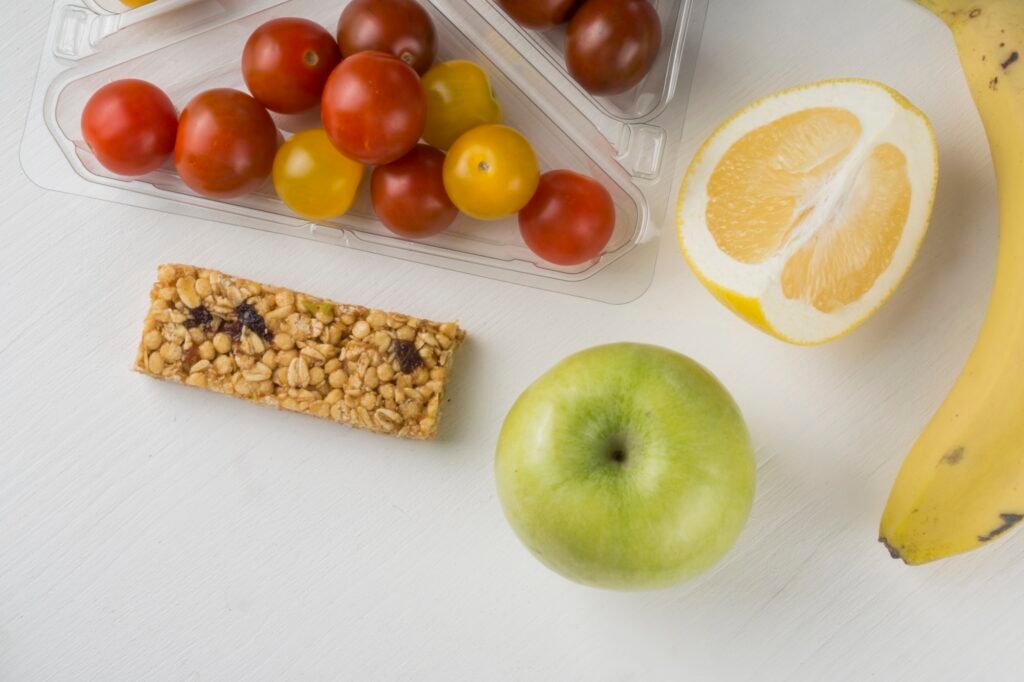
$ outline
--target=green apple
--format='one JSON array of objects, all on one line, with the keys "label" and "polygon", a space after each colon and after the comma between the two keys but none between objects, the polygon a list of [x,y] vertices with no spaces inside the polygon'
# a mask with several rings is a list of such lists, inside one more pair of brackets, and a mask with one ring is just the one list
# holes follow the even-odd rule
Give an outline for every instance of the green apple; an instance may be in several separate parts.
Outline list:
[{"label": "green apple", "polygon": [[622,343],[593,348],[568,357],[525,390],[506,418],[497,446],[496,472],[499,495],[508,521],[521,540],[544,564],[567,578],[592,586],[628,590],[655,589],[670,586],[707,570],[731,548],[746,522],[752,502],[755,483],[755,465],[748,432],[738,407],[716,378],[693,360],[670,350],[648,345]]}]

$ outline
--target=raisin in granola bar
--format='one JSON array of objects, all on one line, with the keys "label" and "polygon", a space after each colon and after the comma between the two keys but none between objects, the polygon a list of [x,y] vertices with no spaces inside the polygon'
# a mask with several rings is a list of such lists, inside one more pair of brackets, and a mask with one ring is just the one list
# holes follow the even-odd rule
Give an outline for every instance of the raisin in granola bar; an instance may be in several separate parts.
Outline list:
[{"label": "raisin in granola bar", "polygon": [[216,391],[273,407],[308,414],[376,432],[415,439],[431,439],[437,435],[439,414],[455,351],[466,336],[456,323],[440,323],[338,303],[188,265],[161,265],[151,292],[151,303],[134,369],[153,377]]}]

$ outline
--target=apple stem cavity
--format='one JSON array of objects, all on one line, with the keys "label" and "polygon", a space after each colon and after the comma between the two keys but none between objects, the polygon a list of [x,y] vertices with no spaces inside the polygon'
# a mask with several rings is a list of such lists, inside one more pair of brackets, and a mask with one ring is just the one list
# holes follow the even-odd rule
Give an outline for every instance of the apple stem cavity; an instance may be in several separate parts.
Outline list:
[{"label": "apple stem cavity", "polygon": [[608,452],[608,459],[615,465],[623,466],[627,463],[628,455],[626,443],[626,439],[622,435],[618,435],[611,439],[610,446]]}]

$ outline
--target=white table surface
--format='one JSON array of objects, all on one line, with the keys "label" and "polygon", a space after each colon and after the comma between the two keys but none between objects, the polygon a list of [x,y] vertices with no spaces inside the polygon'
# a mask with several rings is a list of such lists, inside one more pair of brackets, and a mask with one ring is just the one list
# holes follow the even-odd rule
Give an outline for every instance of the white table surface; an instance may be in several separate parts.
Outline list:
[{"label": "white table surface", "polygon": [[[37,0],[6,0],[0,31],[0,660],[0,681],[183,680],[1020,680],[1024,535],[937,565],[910,569],[890,559],[876,541],[877,520],[902,457],[959,372],[980,325],[992,277],[997,221],[993,177],[985,140],[944,27],[906,0],[712,0],[693,92],[682,164],[720,119],[756,96],[806,81],[842,75],[881,79],[903,91],[933,118],[941,143],[942,178],[932,229],[908,280],[883,310],[852,335],[819,349],[790,348],[735,319],[700,287],[678,255],[669,225],[652,288],[637,302],[616,308],[305,241],[48,192],[31,185],[19,168],[18,149],[50,3]],[[662,344],[690,354],[718,374],[744,409],[757,445],[758,493],[750,522],[734,551],[713,571],[672,591],[623,595],[579,587],[547,571],[520,546],[503,519],[491,474],[494,442],[505,412],[528,382],[572,351],[602,342],[627,339]],[[459,364],[444,436],[436,445],[399,442],[156,382],[129,372],[154,267],[166,260],[194,262],[344,300],[461,320],[474,336]]]}]

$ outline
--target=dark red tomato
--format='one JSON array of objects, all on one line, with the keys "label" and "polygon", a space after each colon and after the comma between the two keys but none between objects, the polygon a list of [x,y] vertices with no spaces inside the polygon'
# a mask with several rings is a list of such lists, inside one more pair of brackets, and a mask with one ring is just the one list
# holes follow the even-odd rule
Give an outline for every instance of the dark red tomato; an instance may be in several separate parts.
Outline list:
[{"label": "dark red tomato", "polygon": [[416,72],[409,66],[391,55],[378,52],[361,52],[343,60],[330,77],[323,93],[322,114],[324,127],[332,142],[345,156],[369,165],[383,165],[399,159],[416,145],[424,130],[426,114],[425,96]]},{"label": "dark red tomato", "polygon": [[615,227],[615,208],[610,194],[600,183],[589,177],[566,170],[559,170],[545,173],[533,198],[519,214],[519,225],[524,240],[531,250],[546,261],[563,266],[570,266],[585,263],[599,257],[610,240]]},{"label": "dark red tomato", "polygon": [[182,112],[175,150],[175,162],[179,173],[186,184],[201,195],[217,198],[232,198],[254,191],[262,184],[271,172],[279,140],[279,134],[270,115],[262,105],[249,95],[233,89],[214,89],[202,93],[193,98]]},{"label": "dark red tomato", "polygon": [[610,95],[624,92],[640,83],[649,72],[657,57],[662,37],[661,23],[657,13],[648,0],[587,0],[575,14],[569,26],[566,41],[566,62],[570,73],[588,92],[598,95]]},{"label": "dark red tomato", "polygon": [[243,52],[242,65],[245,81],[252,95],[268,109],[279,113],[293,114],[308,110],[319,104],[324,86],[331,72],[341,62],[341,52],[333,36],[319,24],[300,18],[280,18],[266,22],[249,37]]},{"label": "dark red tomato", "polygon": [[437,45],[436,31],[433,22],[422,6],[414,0],[353,0],[344,10],[340,18],[338,28],[338,42],[345,58],[363,51],[376,51],[390,54],[400,59],[421,74],[425,73],[434,61]]},{"label": "dark red tomato", "polygon": [[512,19],[523,26],[537,30],[546,30],[569,21],[575,8],[579,5],[581,0],[497,0],[499,4]]},{"label": "dark red tomato", "polygon": [[371,193],[375,211],[383,224],[398,235],[409,238],[423,238],[435,235],[447,229],[458,215],[458,210],[448,196],[443,181],[444,153],[437,149],[420,143],[399,160],[375,169],[371,181]]},{"label": "dark red tomato", "polygon": [[171,101],[163,91],[146,81],[128,79],[113,82],[102,87],[89,99],[83,111],[81,125],[85,141],[104,167],[117,174],[127,176],[143,175],[162,166],[173,152],[178,124],[176,111]]}]

